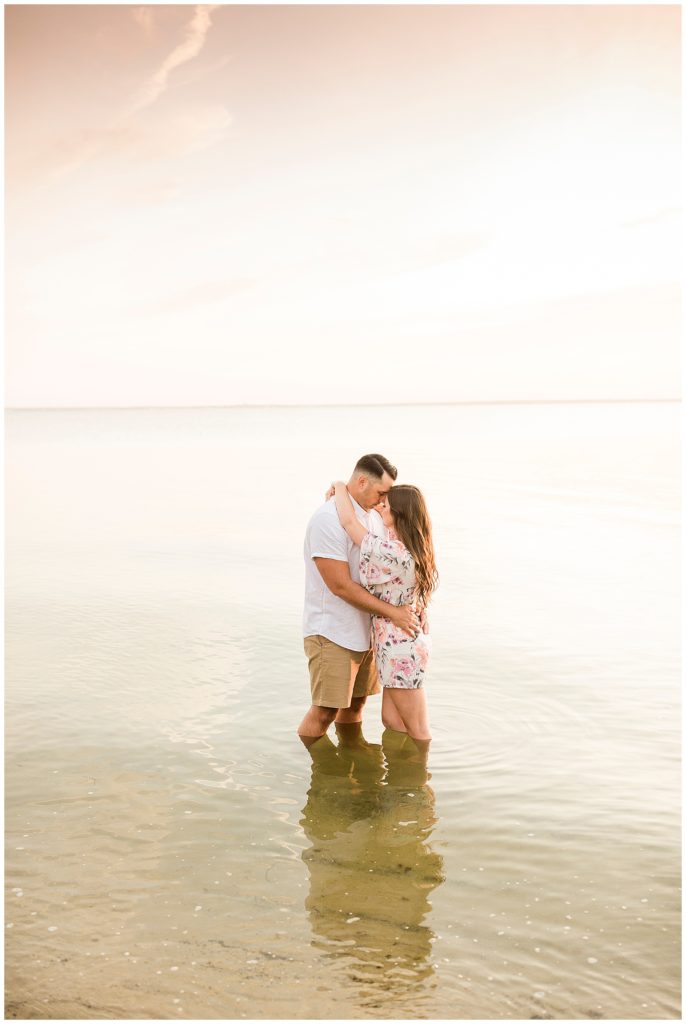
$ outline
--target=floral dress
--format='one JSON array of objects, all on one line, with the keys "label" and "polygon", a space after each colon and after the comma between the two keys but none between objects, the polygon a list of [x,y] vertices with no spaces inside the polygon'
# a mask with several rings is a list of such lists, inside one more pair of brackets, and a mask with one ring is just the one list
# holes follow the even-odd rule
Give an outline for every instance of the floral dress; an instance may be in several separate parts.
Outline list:
[{"label": "floral dress", "polygon": [[[362,585],[375,596],[396,606],[415,603],[415,573],[414,560],[407,547],[390,531],[388,537],[383,538],[367,532],[360,545],[360,578]],[[373,615],[372,620],[372,643],[379,680],[384,687],[415,689],[423,686],[430,650],[430,637],[422,632],[414,640],[384,617]]]}]

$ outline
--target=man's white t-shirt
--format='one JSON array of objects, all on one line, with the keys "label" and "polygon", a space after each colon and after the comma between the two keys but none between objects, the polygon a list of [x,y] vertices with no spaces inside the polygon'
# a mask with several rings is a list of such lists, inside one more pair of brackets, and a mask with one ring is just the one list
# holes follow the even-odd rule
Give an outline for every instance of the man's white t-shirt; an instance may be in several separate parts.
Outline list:
[{"label": "man's white t-shirt", "polygon": [[[303,637],[320,635],[349,650],[362,651],[370,649],[371,616],[333,594],[326,586],[314,560],[316,556],[349,563],[352,581],[359,583],[360,547],[354,544],[340,523],[333,496],[314,513],[307,527],[304,545],[305,571],[305,598],[303,622]],[[386,531],[379,513],[374,510],[367,512],[351,497],[357,518],[368,530],[378,536],[385,537]]]}]

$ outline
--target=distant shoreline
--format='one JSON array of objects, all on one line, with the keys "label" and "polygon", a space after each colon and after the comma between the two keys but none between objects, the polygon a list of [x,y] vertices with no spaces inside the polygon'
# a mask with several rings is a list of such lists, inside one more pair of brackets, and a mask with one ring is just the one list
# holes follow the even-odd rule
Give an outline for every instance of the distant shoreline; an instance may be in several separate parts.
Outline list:
[{"label": "distant shoreline", "polygon": [[261,409],[361,408],[423,407],[427,408],[484,405],[489,406],[512,405],[625,404],[681,404],[681,398],[624,398],[622,399],[536,399],[470,400],[446,402],[338,403],[246,404],[208,405],[143,405],[121,406],[39,406],[35,407],[23,406],[5,406],[5,412],[70,412],[93,411],[150,411],[239,409],[244,410]]}]

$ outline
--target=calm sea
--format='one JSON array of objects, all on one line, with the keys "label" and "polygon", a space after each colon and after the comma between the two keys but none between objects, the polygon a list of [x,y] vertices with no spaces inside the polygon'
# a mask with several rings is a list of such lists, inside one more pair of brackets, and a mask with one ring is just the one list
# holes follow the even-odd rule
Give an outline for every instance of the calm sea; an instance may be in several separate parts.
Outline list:
[{"label": "calm sea", "polygon": [[[647,403],[409,407],[14,412],[7,414],[6,669],[6,1015],[39,1018],[487,1018],[679,1018],[680,1012],[678,405]],[[335,733],[307,752],[295,734],[310,698],[301,634],[303,528],[332,478],[347,477],[359,454],[379,450],[400,468],[399,480],[421,486],[432,514],[441,581],[432,609],[433,658],[426,688],[434,738],[426,769],[382,732],[379,697],[368,701],[362,737]]]}]

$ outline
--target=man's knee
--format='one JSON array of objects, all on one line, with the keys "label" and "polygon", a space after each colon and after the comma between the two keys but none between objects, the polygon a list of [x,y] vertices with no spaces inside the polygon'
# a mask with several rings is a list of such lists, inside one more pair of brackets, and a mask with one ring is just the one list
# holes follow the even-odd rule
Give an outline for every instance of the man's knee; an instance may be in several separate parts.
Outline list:
[{"label": "man's knee", "polygon": [[312,706],[311,711],[313,715],[323,726],[328,727],[334,720],[339,709],[335,708],[313,705]]},{"label": "man's knee", "polygon": [[312,705],[298,728],[298,733],[302,738],[307,737],[318,737],[324,734],[335,718],[338,710],[339,709]]},{"label": "man's knee", "polygon": [[365,694],[364,696],[358,697],[352,697],[350,705],[347,710],[352,711],[357,711],[361,710],[364,706],[367,698]]}]

